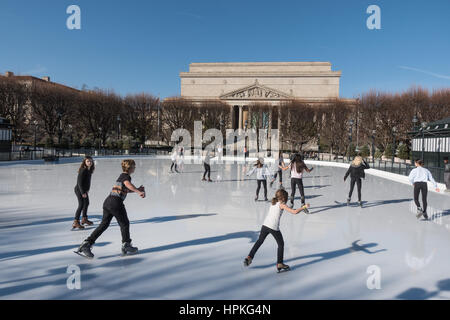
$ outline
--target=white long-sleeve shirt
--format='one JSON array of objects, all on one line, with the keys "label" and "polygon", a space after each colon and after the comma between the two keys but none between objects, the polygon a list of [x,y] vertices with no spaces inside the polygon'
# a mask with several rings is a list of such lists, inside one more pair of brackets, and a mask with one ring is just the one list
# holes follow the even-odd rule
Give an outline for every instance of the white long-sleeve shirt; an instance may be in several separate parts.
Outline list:
[{"label": "white long-sleeve shirt", "polygon": [[409,175],[409,181],[413,184],[417,182],[425,182],[429,181],[433,184],[435,188],[437,188],[437,184],[432,176],[431,172],[427,169],[422,167],[417,167],[411,171]]},{"label": "white long-sleeve shirt", "polygon": [[256,170],[257,180],[266,180],[267,177],[271,175],[271,173],[265,164],[264,166],[260,168],[256,167],[253,167],[253,169],[247,173],[247,176],[249,176],[253,174]]}]

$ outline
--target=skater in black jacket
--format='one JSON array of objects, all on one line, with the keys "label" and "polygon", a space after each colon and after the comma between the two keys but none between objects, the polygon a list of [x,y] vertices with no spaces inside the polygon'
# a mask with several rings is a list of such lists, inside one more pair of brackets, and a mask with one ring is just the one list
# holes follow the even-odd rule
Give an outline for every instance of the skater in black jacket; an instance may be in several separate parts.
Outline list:
[{"label": "skater in black jacket", "polygon": [[[74,189],[76,195],[78,200],[78,207],[75,214],[75,218],[72,227],[74,229],[84,229],[84,224],[89,226],[93,224],[88,218],[87,214],[89,203],[89,193],[91,182],[91,177],[95,169],[95,165],[93,160],[90,156],[86,156],[83,160],[80,167],[78,171],[77,183]],[[82,212],[83,217],[80,225],[80,218]]]},{"label": "skater in black jacket", "polygon": [[114,185],[110,194],[103,203],[103,215],[102,222],[80,246],[76,253],[83,255],[88,258],[93,258],[94,256],[91,251],[91,247],[104,231],[108,228],[113,217],[115,217],[120,227],[122,236],[122,254],[125,255],[133,254],[137,253],[138,248],[131,246],[131,242],[129,230],[129,222],[126,209],[123,203],[128,193],[137,193],[141,198],[145,198],[145,190],[143,186],[136,188],[131,182],[131,176],[129,176],[135,172],[135,160],[122,160],[122,167],[123,173],[119,176]]},{"label": "skater in black jacket", "polygon": [[347,200],[347,205],[351,204],[350,203],[355,183],[357,184],[358,198],[358,202],[360,206],[362,206],[361,195],[362,178],[365,178],[365,174],[364,170],[370,168],[366,161],[362,159],[362,156],[357,156],[352,162],[349,168],[344,177],[344,182],[350,174],[350,178],[351,176],[350,189],[349,194]]}]

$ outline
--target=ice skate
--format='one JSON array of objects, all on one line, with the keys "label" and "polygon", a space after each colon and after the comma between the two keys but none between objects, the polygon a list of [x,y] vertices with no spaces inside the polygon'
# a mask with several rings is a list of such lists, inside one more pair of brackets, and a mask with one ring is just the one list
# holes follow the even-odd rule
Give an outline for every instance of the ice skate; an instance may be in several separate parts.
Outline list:
[{"label": "ice skate", "polygon": [[363,205],[362,201],[358,201],[359,206],[360,206],[362,209]]},{"label": "ice skate", "polygon": [[248,256],[248,258],[247,256],[244,260],[244,266],[248,267],[252,262],[252,258]]},{"label": "ice skate", "polygon": [[305,197],[301,197],[301,205],[304,206],[305,204]]},{"label": "ice skate", "polygon": [[133,255],[137,253],[139,248],[131,246],[131,243],[129,242],[124,242],[122,246],[122,256],[131,255]]},{"label": "ice skate", "polygon": [[93,246],[86,240],[82,242],[82,243],[80,246],[77,251],[73,251],[79,255],[89,259],[92,259],[94,256],[91,250],[91,246]]},{"label": "ice skate", "polygon": [[279,264],[277,264],[277,269],[278,273],[285,272],[285,271],[289,271],[290,269],[291,268],[287,265],[283,263]]},{"label": "ice skate", "polygon": [[210,179],[208,179],[208,182],[214,182]]},{"label": "ice skate", "polygon": [[202,181],[206,181],[206,179],[204,178],[202,178]]},{"label": "ice skate", "polygon": [[85,228],[85,227],[80,224],[79,220],[74,220],[73,224],[72,225],[72,230],[79,229],[81,230]]},{"label": "ice skate", "polygon": [[309,214],[310,213],[308,209],[310,206],[309,204],[304,204],[306,205],[303,205],[301,209],[305,214]]},{"label": "ice skate", "polygon": [[256,196],[254,200],[254,201],[258,201],[258,196]]},{"label": "ice skate", "polygon": [[350,204],[350,200],[352,199],[348,198],[346,202],[347,206],[351,205]]},{"label": "ice skate", "polygon": [[419,207],[418,206],[417,211],[416,218],[419,219],[424,215],[424,214],[423,210]]},{"label": "ice skate", "polygon": [[86,225],[90,226],[93,225],[93,221],[92,223],[90,220],[89,221],[87,217],[83,217],[81,223],[82,225]]}]

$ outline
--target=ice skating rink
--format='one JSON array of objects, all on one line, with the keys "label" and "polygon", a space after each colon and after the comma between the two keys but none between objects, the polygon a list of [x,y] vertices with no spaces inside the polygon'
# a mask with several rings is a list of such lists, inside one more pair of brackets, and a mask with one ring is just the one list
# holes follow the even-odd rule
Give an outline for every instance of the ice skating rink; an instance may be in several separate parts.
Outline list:
[{"label": "ice skating rink", "polygon": [[[255,176],[245,177],[243,164],[211,165],[214,183],[202,182],[203,165],[185,165],[182,174],[169,174],[170,160],[135,157],[137,167],[132,179],[134,184],[146,186],[147,198],[143,199],[130,193],[125,202],[131,224],[131,238],[140,251],[136,256],[120,257],[121,235],[115,219],[93,248],[94,260],[87,260],[72,252],[94,229],[70,232],[77,201],[73,190],[80,161],[55,164],[9,164],[0,166],[0,299],[450,299],[450,196],[430,192],[428,197],[430,222],[416,220],[411,186],[366,174],[362,189],[365,208],[344,205],[350,182],[343,181],[344,168],[318,167],[303,179],[312,214],[295,216],[288,213],[283,214],[280,227],[285,240],[285,263],[291,265],[291,272],[276,273],[276,242],[270,235],[257,253],[251,267],[245,268],[242,262],[256,240],[270,203],[254,201],[256,183]],[[103,202],[121,171],[120,158],[98,159],[90,193],[89,217],[97,226],[101,218]],[[81,271],[81,289],[68,289],[68,266],[78,266]],[[285,189],[290,193],[289,173],[284,172]],[[278,181],[268,193],[269,198],[273,197]],[[299,193],[294,207],[299,207]],[[357,202],[356,189],[352,201]],[[380,288],[370,290],[378,283]]]}]

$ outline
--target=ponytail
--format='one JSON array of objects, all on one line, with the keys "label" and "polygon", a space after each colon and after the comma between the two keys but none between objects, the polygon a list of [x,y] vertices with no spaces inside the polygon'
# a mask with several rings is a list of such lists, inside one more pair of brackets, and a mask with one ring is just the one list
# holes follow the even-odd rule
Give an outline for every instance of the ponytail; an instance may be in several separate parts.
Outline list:
[{"label": "ponytail", "polygon": [[271,204],[274,205],[278,202],[278,200],[275,196],[273,199],[272,197]]}]

